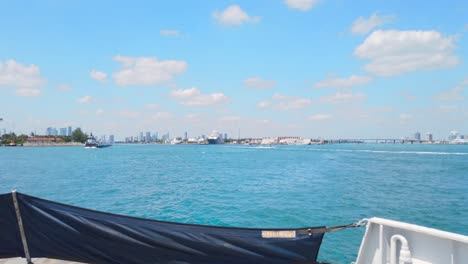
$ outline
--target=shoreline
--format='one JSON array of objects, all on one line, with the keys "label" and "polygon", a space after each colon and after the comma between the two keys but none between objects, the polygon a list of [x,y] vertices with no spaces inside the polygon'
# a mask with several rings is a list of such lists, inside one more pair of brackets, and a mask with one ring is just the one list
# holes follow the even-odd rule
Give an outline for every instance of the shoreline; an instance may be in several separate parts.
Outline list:
[{"label": "shoreline", "polygon": [[70,147],[82,147],[85,145],[82,143],[25,143],[24,142],[23,147],[63,147],[65,146]]}]

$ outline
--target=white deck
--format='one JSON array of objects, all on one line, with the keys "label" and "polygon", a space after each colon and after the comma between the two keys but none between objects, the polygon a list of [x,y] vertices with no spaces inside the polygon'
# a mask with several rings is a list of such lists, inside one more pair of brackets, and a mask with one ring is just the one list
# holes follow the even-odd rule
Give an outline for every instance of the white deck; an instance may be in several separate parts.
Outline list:
[{"label": "white deck", "polygon": [[[356,264],[468,264],[468,236],[461,235],[405,223],[378,218],[369,219],[365,234],[363,239]],[[407,244],[408,250],[404,249],[404,244]]]}]

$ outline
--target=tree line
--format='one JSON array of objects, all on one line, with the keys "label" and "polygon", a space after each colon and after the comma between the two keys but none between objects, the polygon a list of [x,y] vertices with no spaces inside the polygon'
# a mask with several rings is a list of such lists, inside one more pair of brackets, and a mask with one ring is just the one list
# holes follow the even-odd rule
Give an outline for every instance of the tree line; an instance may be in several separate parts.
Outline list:
[{"label": "tree line", "polygon": [[50,138],[61,139],[61,141],[66,143],[71,142],[78,142],[83,143],[88,139],[88,135],[85,133],[79,128],[78,128],[73,131],[71,136],[44,136],[36,135],[32,132],[30,136],[24,134],[18,135],[14,133],[5,134],[0,137],[0,145],[22,145],[27,142],[28,137],[45,137]]}]

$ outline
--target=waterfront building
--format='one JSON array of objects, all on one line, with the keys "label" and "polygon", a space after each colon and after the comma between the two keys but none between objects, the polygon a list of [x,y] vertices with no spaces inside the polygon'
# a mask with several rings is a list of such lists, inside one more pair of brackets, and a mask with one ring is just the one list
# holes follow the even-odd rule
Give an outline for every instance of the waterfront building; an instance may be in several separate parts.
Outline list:
[{"label": "waterfront building", "polygon": [[430,133],[426,133],[425,138],[426,141],[432,142],[433,140],[433,135]]},{"label": "waterfront building", "polygon": [[151,133],[150,132],[146,132],[145,141],[147,143],[151,142],[152,137],[151,139]]},{"label": "waterfront building", "polygon": [[114,135],[109,135],[109,142],[113,144],[114,142]]},{"label": "waterfront building", "polygon": [[140,132],[139,141],[142,142],[144,141],[144,136],[143,132]]},{"label": "waterfront building", "polygon": [[41,137],[28,137],[27,140],[28,143],[44,144],[47,143],[58,143],[62,142],[62,139],[60,138]]},{"label": "waterfront building", "polygon": [[67,136],[67,128],[60,128],[59,133],[60,136]]},{"label": "waterfront building", "polygon": [[224,140],[227,140],[228,136],[228,134],[226,133],[224,133]]},{"label": "waterfront building", "polygon": [[56,128],[50,127],[49,126],[46,130],[46,136],[57,136],[58,133]]},{"label": "waterfront building", "polygon": [[420,141],[421,139],[421,133],[420,132],[416,132],[414,135],[414,139]]},{"label": "waterfront building", "polygon": [[72,136],[72,128],[70,125],[67,129],[67,136]]},{"label": "waterfront building", "polygon": [[155,132],[152,137],[154,142],[158,141],[158,132]]},{"label": "waterfront building", "polygon": [[184,140],[187,141],[188,139],[188,134],[186,131],[184,134]]}]

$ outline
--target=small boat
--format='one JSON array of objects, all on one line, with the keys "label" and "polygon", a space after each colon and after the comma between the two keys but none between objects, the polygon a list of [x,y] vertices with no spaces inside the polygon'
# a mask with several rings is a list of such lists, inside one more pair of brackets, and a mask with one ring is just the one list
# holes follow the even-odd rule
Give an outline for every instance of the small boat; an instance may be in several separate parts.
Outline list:
[{"label": "small boat", "polygon": [[87,141],[86,140],[84,148],[101,148],[110,147],[111,145],[111,144],[104,142],[97,141],[95,137],[91,134]]}]

